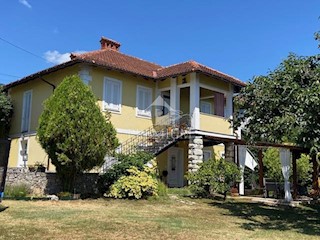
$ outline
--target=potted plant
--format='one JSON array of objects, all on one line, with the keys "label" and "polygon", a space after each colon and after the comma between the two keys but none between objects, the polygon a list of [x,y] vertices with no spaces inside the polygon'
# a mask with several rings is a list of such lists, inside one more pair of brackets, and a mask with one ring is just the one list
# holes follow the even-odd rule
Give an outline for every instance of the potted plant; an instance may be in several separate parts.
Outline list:
[{"label": "potted plant", "polygon": [[37,162],[35,164],[36,171],[39,172],[45,172],[46,168],[43,163]]}]

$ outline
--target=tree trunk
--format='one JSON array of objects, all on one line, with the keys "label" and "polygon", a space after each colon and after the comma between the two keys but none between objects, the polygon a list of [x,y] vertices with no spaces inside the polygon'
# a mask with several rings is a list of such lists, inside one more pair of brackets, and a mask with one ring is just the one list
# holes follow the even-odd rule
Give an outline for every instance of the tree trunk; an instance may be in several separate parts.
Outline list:
[{"label": "tree trunk", "polygon": [[312,181],[312,186],[313,190],[317,191],[315,192],[319,191],[318,177],[319,175],[319,168],[317,160],[317,154],[315,153],[311,155],[312,159],[313,168]]}]

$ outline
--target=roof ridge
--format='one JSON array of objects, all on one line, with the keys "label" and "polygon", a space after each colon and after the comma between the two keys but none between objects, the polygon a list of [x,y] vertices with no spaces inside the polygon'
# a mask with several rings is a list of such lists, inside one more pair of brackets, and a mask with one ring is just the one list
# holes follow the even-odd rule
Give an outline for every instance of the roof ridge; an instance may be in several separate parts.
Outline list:
[{"label": "roof ridge", "polygon": [[97,49],[99,50],[95,50],[87,52],[81,54],[77,54],[76,57],[79,56],[83,55],[90,56],[92,54],[102,52],[111,51],[127,57],[132,57],[130,58],[136,59],[140,61],[142,61],[149,64],[152,64],[158,67],[162,68],[162,66],[156,63],[145,60],[137,57],[133,56],[117,51],[116,51],[112,49]]},{"label": "roof ridge", "polygon": [[188,63],[192,64],[192,62],[198,63],[197,62],[193,60],[189,60],[187,61],[178,63],[170,65],[157,69],[156,71],[164,70],[168,68],[173,67],[184,64]]}]

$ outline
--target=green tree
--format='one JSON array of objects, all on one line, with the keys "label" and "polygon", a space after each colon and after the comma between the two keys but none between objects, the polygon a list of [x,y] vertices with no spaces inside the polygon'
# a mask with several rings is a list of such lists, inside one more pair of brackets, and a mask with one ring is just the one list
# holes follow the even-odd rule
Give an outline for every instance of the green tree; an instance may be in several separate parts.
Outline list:
[{"label": "green tree", "polygon": [[47,99],[44,104],[44,109],[40,117],[38,132],[38,138],[41,145],[45,150],[56,167],[57,173],[62,183],[64,192],[73,190],[74,182],[78,174],[92,169],[103,164],[105,156],[113,154],[114,150],[118,145],[118,141],[116,137],[116,132],[109,120],[109,114],[103,115],[98,106],[95,98],[90,88],[83,83],[79,77],[74,75],[66,77],[61,84],[57,87],[52,96]]},{"label": "green tree", "polygon": [[315,159],[320,150],[320,56],[301,57],[291,54],[274,70],[270,72],[267,76],[259,76],[254,78],[252,83],[249,83],[235,99],[236,107],[234,125],[236,127],[240,126],[242,122],[246,122],[243,131],[247,141],[252,142],[258,141],[277,142],[289,142],[297,144],[310,150],[310,156]]},{"label": "green tree", "polygon": [[8,96],[3,90],[1,86],[0,87],[0,138],[4,138],[8,135],[10,127],[10,123],[13,112],[13,106],[11,100]]},{"label": "green tree", "polygon": [[266,169],[266,171],[265,176],[275,181],[283,181],[283,176],[281,168],[280,154],[278,149],[274,148],[268,148],[263,154],[263,164]]}]

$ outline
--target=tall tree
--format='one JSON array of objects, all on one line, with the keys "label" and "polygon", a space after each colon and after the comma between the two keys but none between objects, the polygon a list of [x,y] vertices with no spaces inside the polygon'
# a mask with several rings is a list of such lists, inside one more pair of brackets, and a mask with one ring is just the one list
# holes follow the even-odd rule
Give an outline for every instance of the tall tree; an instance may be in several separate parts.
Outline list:
[{"label": "tall tree", "polygon": [[0,87],[0,138],[4,138],[8,135],[10,127],[10,123],[13,112],[13,106],[11,100],[8,96],[3,90],[1,86]]},{"label": "tall tree", "polygon": [[270,72],[267,76],[259,76],[254,78],[253,82],[248,84],[242,91],[240,95],[236,97],[235,102],[237,106],[235,111],[234,126],[239,127],[243,121],[246,123],[243,130],[248,141],[289,142],[295,143],[303,147],[310,149],[310,155],[316,162],[320,147],[320,56],[301,57],[291,54],[274,70]]},{"label": "tall tree", "polygon": [[90,88],[84,84],[78,76],[70,76],[65,78],[61,84],[57,87],[52,96],[47,99],[44,104],[44,109],[39,121],[38,138],[41,145],[45,150],[56,167],[57,173],[63,185],[63,191],[72,191],[76,175],[84,171],[88,171],[103,164],[104,158],[107,154],[112,154],[118,143],[116,136],[116,132],[109,119],[109,114],[103,115],[98,106],[95,98]]}]

